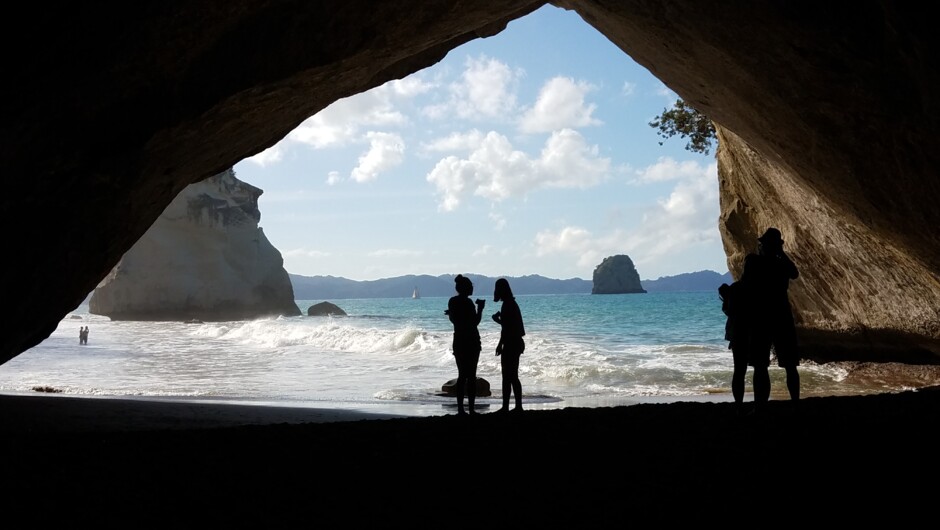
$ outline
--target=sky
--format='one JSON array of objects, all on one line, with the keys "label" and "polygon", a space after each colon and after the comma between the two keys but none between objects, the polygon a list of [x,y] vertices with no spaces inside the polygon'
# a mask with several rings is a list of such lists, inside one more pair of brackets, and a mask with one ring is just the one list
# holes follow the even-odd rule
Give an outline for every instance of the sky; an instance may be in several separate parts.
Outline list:
[{"label": "sky", "polygon": [[703,270],[728,271],[718,228],[718,177],[713,148],[707,156],[687,151],[685,138],[662,139],[649,122],[675,103],[677,95],[573,12],[548,5],[510,24],[501,34],[463,44],[433,66],[371,90],[338,101],[313,116],[272,147],[236,164],[235,177],[263,190],[259,203],[262,230],[284,258],[284,268],[291,274],[370,280],[413,274],[480,274],[494,277],[536,274],[556,279],[592,279],[594,268],[610,255],[628,254],[643,280]]}]

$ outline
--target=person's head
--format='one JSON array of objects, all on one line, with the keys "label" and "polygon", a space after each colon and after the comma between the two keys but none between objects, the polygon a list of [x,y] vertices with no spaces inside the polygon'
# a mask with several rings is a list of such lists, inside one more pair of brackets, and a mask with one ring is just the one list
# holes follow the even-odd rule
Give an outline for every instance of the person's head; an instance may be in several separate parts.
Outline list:
[{"label": "person's head", "polygon": [[784,241],[783,241],[781,233],[778,229],[771,227],[766,230],[763,235],[758,238],[758,249],[760,253],[769,254],[774,254],[778,252],[782,249]]},{"label": "person's head", "polygon": [[457,275],[455,279],[455,288],[457,293],[461,295],[468,296],[473,295],[473,287],[472,283],[470,279],[461,275]]},{"label": "person's head", "polygon": [[504,278],[500,278],[495,282],[494,297],[494,301],[499,302],[503,300],[512,299],[513,295],[508,281]]}]

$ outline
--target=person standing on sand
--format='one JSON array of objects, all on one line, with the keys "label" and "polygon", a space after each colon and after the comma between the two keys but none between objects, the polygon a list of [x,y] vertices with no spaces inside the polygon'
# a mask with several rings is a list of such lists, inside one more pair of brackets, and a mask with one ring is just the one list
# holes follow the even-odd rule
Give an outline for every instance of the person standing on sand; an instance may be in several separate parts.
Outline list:
[{"label": "person standing on sand", "polygon": [[521,311],[513,295],[508,280],[501,278],[495,282],[494,297],[494,302],[502,302],[501,310],[492,315],[493,320],[501,326],[500,338],[496,348],[495,356],[500,356],[502,376],[502,396],[503,406],[496,412],[508,412],[511,393],[515,393],[515,412],[522,412],[522,394],[521,383],[518,373],[520,358],[525,348],[524,339],[525,331]]},{"label": "person standing on sand", "polygon": [[758,240],[758,253],[747,255],[741,280],[746,286],[750,316],[749,364],[754,367],[754,391],[755,411],[759,410],[769,399],[771,385],[768,370],[772,348],[776,356],[778,365],[786,370],[786,383],[791,400],[796,404],[800,396],[800,379],[797,367],[799,363],[795,325],[787,293],[790,280],[798,279],[799,273],[795,265],[783,250],[784,243],[779,229],[769,227]]},{"label": "person standing on sand", "polygon": [[445,312],[454,326],[453,353],[458,369],[458,376],[456,384],[458,415],[465,415],[464,402],[464,396],[467,395],[470,414],[475,414],[476,374],[480,353],[482,349],[481,340],[478,327],[482,317],[485,300],[477,299],[475,303],[469,299],[473,292],[473,284],[469,278],[459,275],[455,279],[455,287],[457,294],[449,299],[448,308]]},{"label": "person standing on sand", "polygon": [[735,405],[735,411],[739,416],[744,414],[743,404],[745,389],[745,379],[749,361],[748,354],[749,338],[749,329],[747,321],[749,312],[745,304],[746,300],[745,285],[739,281],[729,284],[722,283],[718,290],[719,296],[722,301],[722,311],[727,317],[725,329],[725,339],[729,341],[728,348],[732,350],[733,368],[731,387]]}]

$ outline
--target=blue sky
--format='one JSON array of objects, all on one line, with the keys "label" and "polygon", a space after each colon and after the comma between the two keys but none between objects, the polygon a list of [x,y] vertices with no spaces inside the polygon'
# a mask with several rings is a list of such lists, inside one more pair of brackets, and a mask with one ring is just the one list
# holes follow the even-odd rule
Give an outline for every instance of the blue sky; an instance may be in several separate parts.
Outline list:
[{"label": "blue sky", "polygon": [[340,276],[360,281],[414,274],[474,273],[497,277],[536,274],[551,278],[591,278],[595,267],[608,255],[628,254],[643,280],[701,270],[728,271],[718,229],[718,183],[714,152],[704,156],[685,150],[686,140],[676,137],[663,141],[648,123],[678,97],[573,12],[547,5],[489,38],[475,40],[450,52],[442,61],[410,76],[339,101],[309,119],[271,148],[235,165],[236,177],[264,190],[259,202],[263,232],[284,257],[285,269],[292,274]]}]

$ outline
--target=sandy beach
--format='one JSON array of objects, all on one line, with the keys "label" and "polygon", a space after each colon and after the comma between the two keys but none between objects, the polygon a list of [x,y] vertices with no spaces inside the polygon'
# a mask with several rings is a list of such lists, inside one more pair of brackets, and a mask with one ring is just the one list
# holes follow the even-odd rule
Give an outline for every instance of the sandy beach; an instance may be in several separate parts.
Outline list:
[{"label": "sandy beach", "polygon": [[845,523],[891,514],[893,525],[925,514],[932,518],[938,470],[935,425],[940,413],[940,391],[934,389],[856,397],[813,397],[802,400],[797,410],[789,401],[773,401],[763,416],[738,417],[731,403],[701,402],[649,403],[628,406],[529,411],[506,415],[402,417],[345,409],[319,409],[41,396],[0,396],[3,454],[4,515],[16,514],[42,524],[57,521],[126,527],[185,526],[276,528],[290,526],[360,527],[364,524],[473,527],[497,525],[501,521],[530,526],[583,526],[592,522],[620,525],[634,518],[659,525],[697,518],[717,524],[715,517],[763,512],[780,523],[805,519]]}]

